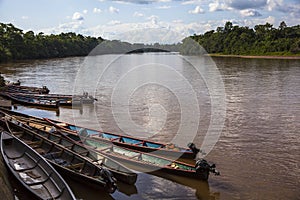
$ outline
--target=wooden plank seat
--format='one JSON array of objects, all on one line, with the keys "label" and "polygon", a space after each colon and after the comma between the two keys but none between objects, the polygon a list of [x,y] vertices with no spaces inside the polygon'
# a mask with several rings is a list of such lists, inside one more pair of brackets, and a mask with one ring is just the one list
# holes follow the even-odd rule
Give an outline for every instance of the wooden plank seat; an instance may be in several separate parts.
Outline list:
[{"label": "wooden plank seat", "polygon": [[23,131],[15,131],[13,132],[12,133],[12,134],[18,137],[19,136],[23,135]]},{"label": "wooden plank seat", "polygon": [[26,142],[26,144],[32,147],[32,146],[41,145],[42,144],[42,140],[37,140],[39,141],[34,141]]},{"label": "wooden plank seat", "polygon": [[45,184],[44,183],[46,182],[51,178],[52,172],[51,172],[46,179],[45,179],[41,181],[30,183],[25,183],[30,186]]},{"label": "wooden plank seat", "polygon": [[26,171],[31,170],[37,167],[41,159],[42,161],[42,158],[41,158],[39,158],[35,163],[33,166],[25,168],[20,169],[16,169],[12,164],[10,161],[9,164],[14,170],[18,172],[22,172]]},{"label": "wooden plank seat", "polygon": [[84,150],[86,151],[78,152],[77,151],[78,154],[83,155],[88,155],[90,151],[88,150]]},{"label": "wooden plank seat", "polygon": [[82,168],[84,165],[84,163],[76,163],[78,164],[73,164],[66,166],[67,168],[71,169]]}]

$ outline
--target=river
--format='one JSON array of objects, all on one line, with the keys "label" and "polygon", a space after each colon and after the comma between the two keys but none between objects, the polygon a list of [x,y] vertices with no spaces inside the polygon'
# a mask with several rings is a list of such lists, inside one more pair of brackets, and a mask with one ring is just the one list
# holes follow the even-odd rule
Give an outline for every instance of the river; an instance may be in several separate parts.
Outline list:
[{"label": "river", "polygon": [[[17,106],[16,110],[24,113],[61,120],[111,132],[124,133],[164,142],[176,142],[182,145],[191,139],[199,147],[207,148],[206,159],[216,164],[221,176],[211,176],[208,183],[199,181],[174,177],[167,179],[147,174],[140,173],[135,187],[120,186],[120,191],[108,196],[73,183],[72,187],[79,198],[86,199],[97,199],[101,197],[109,199],[258,199],[300,199],[300,85],[300,60],[229,58],[230,57],[218,58],[182,57],[176,54],[151,53],[149,54],[117,55],[95,56],[91,58],[77,57],[57,59],[28,61],[4,64],[0,64],[1,74],[7,79],[13,81],[20,80],[23,85],[36,86],[46,85],[50,89],[50,93],[80,94],[85,91],[99,99],[94,105],[85,105],[81,108],[60,108],[59,111],[43,110],[21,106]],[[212,127],[215,141],[209,143],[212,149],[202,144],[206,142],[205,134],[209,132],[213,118],[218,118],[218,126]],[[216,67],[218,71],[212,73],[211,69]],[[213,95],[218,96],[214,102]]]}]

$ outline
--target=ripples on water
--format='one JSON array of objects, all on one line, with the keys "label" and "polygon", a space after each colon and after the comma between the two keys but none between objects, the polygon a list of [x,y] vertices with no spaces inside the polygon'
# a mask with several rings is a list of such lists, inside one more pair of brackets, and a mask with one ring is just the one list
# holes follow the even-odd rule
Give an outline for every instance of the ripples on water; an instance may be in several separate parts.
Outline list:
[{"label": "ripples on water", "polygon": [[[220,71],[225,84],[227,109],[225,125],[221,137],[213,150],[206,158],[216,163],[218,168],[221,172],[221,176],[217,177],[212,176],[207,184],[191,180],[181,179],[176,182],[145,174],[140,174],[135,189],[131,194],[115,193],[112,197],[116,199],[266,199],[300,199],[300,173],[299,169],[300,153],[300,60],[279,60],[228,58],[213,58]],[[10,64],[1,64],[1,72],[10,80],[19,80],[26,85],[38,86],[47,85],[52,93],[72,93],[77,71],[85,58],[67,58]],[[171,140],[178,127],[178,120],[180,120],[180,106],[175,96],[167,90],[150,84],[132,94],[130,111],[133,119],[137,124],[142,125],[149,120],[149,110],[148,103],[160,103],[164,100],[168,100],[163,103],[168,112],[166,124],[162,129],[158,129],[158,134],[153,136],[153,139],[167,142]],[[85,116],[93,116],[100,120],[101,126],[109,131],[120,131],[110,119],[113,115],[106,113],[110,108],[110,100],[111,86],[109,80],[106,84],[96,84],[84,90],[91,92],[97,89],[96,95],[99,100],[94,106],[84,106],[82,110],[72,110],[64,108],[60,108],[59,116],[54,112],[39,111],[22,107],[18,108],[24,112],[45,117],[51,117],[74,123],[73,114],[76,119],[76,123],[82,123],[93,128],[98,128],[99,124],[89,123]],[[210,102],[207,90],[202,84],[199,96],[201,109],[200,130],[194,142],[200,147],[203,135],[208,128],[210,113]],[[170,59],[172,64],[188,76],[197,79],[193,71],[189,71],[189,66]],[[93,199],[99,198],[97,192],[88,192],[90,195],[76,191],[84,198]],[[110,60],[115,57],[110,55],[101,58],[97,58],[100,63],[105,64],[104,60]],[[128,62],[133,62],[139,55],[132,55]],[[91,75],[84,78],[87,82],[91,81]],[[85,87],[77,89],[78,94]],[[126,61],[119,68],[126,66]],[[155,122],[161,126],[160,121]],[[159,60],[167,56],[163,55]],[[116,76],[120,73],[116,71]]]}]

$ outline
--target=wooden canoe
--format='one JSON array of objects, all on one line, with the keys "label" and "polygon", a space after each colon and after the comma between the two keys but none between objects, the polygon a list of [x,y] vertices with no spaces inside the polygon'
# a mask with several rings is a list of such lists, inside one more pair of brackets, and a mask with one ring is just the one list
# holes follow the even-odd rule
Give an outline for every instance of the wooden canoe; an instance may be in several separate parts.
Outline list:
[{"label": "wooden canoe", "polygon": [[186,158],[191,159],[195,159],[200,150],[196,148],[196,146],[192,143],[188,144],[189,148],[179,147],[173,144],[169,144],[151,141],[149,140],[143,140],[138,138],[111,133],[104,132],[86,128],[55,120],[45,118],[45,120],[57,128],[63,130],[68,133],[77,135],[79,130],[83,128],[85,129],[87,134],[96,139],[111,142],[115,145],[139,151],[148,153],[152,153],[156,155],[166,157],[171,159]]},{"label": "wooden canoe", "polygon": [[69,187],[62,177],[58,173],[47,161],[34,150],[29,146],[16,137],[8,133],[9,132],[2,131],[1,136],[1,153],[7,167],[21,184],[30,192],[39,199],[64,199],[62,200],[76,199],[74,195]]},{"label": "wooden canoe", "polygon": [[109,156],[115,160],[120,162],[133,169],[143,172],[154,174],[157,172],[163,172],[167,176],[169,174],[173,174],[194,179],[207,181],[209,177],[210,172],[216,174],[214,175],[219,175],[219,172],[215,168],[214,164],[210,165],[207,161],[203,159],[196,161],[195,165],[189,164],[182,162],[173,160],[155,155],[126,148],[114,145],[114,144],[103,141],[85,134],[83,133],[83,137],[81,137],[81,141],[86,145],[105,155]]},{"label": "wooden canoe", "polygon": [[[102,140],[94,137],[85,133],[82,139],[77,134],[71,133],[67,130],[63,129],[57,129],[57,132],[63,134],[68,137],[72,140],[81,141],[86,145],[85,147],[91,150],[96,151],[104,155],[112,158],[126,165],[130,168],[134,169],[138,171],[147,172],[164,177],[168,177],[168,174],[173,174],[185,177],[193,178],[199,180],[207,180],[210,172],[219,175],[219,171],[215,170],[215,164],[211,165],[205,160],[198,160],[195,165],[188,164],[159,156],[147,153],[140,152],[135,150],[117,146],[106,140]],[[48,131],[53,131],[53,127],[50,126],[44,122],[41,118],[31,117],[24,114],[20,114],[19,119],[23,120],[26,124],[31,126],[37,128]]]},{"label": "wooden canoe", "polygon": [[15,93],[1,92],[1,95],[9,98],[12,100],[21,104],[33,106],[38,106],[50,108],[58,108],[60,104],[60,102],[56,99],[38,98],[37,98],[33,96],[26,95],[18,93]]},{"label": "wooden canoe", "polygon": [[51,131],[53,127],[48,124],[41,118],[31,117],[25,114],[17,113],[13,111],[4,110],[0,113],[5,117],[5,119],[10,121],[14,123],[14,127],[19,130],[23,130],[24,126],[41,135],[49,139],[57,142],[61,145],[73,151],[90,159],[91,160],[95,160],[97,157],[100,158],[95,164],[101,166],[103,166],[109,169],[117,180],[125,183],[131,185],[135,184],[137,178],[137,174],[128,168],[112,159],[100,153],[93,150],[87,150],[82,143],[78,142],[79,138],[73,137],[73,139],[60,134],[55,134]]},{"label": "wooden canoe", "polygon": [[81,143],[72,139],[61,134],[56,134],[51,131],[51,127],[45,125],[37,122],[32,121],[28,121],[16,120],[13,116],[6,115],[6,119],[15,124],[11,125],[18,131],[27,131],[23,129],[26,127],[38,134],[50,140],[54,141],[58,144],[63,146],[93,161],[98,160],[94,164],[105,167],[111,171],[116,179],[125,183],[131,185],[135,184],[138,175],[131,170],[121,164],[106,156],[92,149],[88,149]]},{"label": "wooden canoe", "polygon": [[5,86],[4,90],[10,92],[28,93],[41,94],[48,94],[50,91],[46,86],[40,87],[25,86],[15,85],[8,85],[6,86]]},{"label": "wooden canoe", "polygon": [[68,106],[70,106],[82,104],[93,104],[96,99],[94,97],[86,95],[73,95],[53,94],[40,94],[22,93],[2,92],[2,95],[5,96],[9,97],[9,95],[16,95],[23,98],[32,99],[54,101],[59,101],[59,105]]},{"label": "wooden canoe", "polygon": [[10,131],[13,135],[17,137],[26,143],[34,149],[51,163],[55,168],[58,171],[64,176],[71,178],[74,180],[98,189],[103,189],[108,192],[112,193],[116,190],[117,186],[114,178],[112,174],[106,168],[97,166],[93,162],[74,152],[58,144],[57,145],[58,141],[52,141],[30,130],[25,127],[21,130],[17,129],[18,125],[13,122],[2,117],[0,120],[0,125]]}]

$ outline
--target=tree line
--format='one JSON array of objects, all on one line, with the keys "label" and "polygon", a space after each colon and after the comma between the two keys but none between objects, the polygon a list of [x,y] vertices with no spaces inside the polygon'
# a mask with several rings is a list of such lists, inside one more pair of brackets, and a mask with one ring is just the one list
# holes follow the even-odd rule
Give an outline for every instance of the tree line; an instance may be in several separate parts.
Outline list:
[{"label": "tree line", "polygon": [[[84,36],[80,34],[76,34],[72,32],[66,33],[46,35],[43,32],[36,34],[32,31],[25,32],[11,24],[0,23],[0,62],[12,61],[17,60],[33,59],[54,58],[74,56],[85,56],[90,53],[94,55],[104,54],[125,53],[131,52],[132,53],[141,53],[150,51],[146,49],[152,49],[151,51],[161,51],[156,49],[162,49],[162,51],[178,51],[177,44],[169,45],[163,45],[156,43],[147,45],[139,43],[131,44],[127,42],[123,42],[118,40],[105,40],[100,37],[97,38],[88,36]],[[139,51],[134,51],[138,49],[144,49]]]},{"label": "tree line", "polygon": [[0,62],[12,60],[32,59],[51,58],[60,57],[77,56],[81,56],[86,55],[103,40],[101,37],[96,38],[88,36],[83,36],[79,34],[71,33],[62,33],[58,35],[50,34],[52,35],[45,35],[41,32],[42,33],[35,34],[32,30],[25,33],[20,29],[11,24],[0,23]]},{"label": "tree line", "polygon": [[[199,43],[208,53],[215,54],[253,55],[300,55],[300,25],[288,27],[284,21],[280,23],[279,28],[274,28],[272,24],[267,23],[263,25],[257,25],[252,28],[247,27],[233,26],[232,22],[226,22],[224,27],[219,27],[215,30],[209,31],[203,34],[190,36],[190,37],[183,40],[183,44],[189,40],[187,39],[192,39]],[[188,48],[185,49],[184,47],[189,45],[183,45],[181,52],[185,54],[191,50]]]},{"label": "tree line", "polygon": [[288,27],[285,22],[281,22],[278,28],[274,28],[271,24],[267,23],[264,25],[257,25],[253,28],[235,26],[230,22],[226,22],[224,26],[199,35],[195,35],[185,38],[181,43],[173,44],[146,44],[136,43],[132,44],[116,40],[109,41],[99,37],[95,37],[85,36],[71,32],[67,33],[45,35],[43,32],[36,34],[32,31],[25,32],[11,24],[0,23],[0,62],[16,60],[32,59],[51,58],[74,56],[86,56],[91,52],[92,55],[119,53],[138,53],[163,51],[179,52],[182,54],[199,54],[207,52],[213,54],[255,55],[300,55],[300,25]]}]

